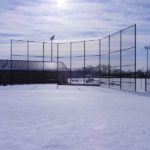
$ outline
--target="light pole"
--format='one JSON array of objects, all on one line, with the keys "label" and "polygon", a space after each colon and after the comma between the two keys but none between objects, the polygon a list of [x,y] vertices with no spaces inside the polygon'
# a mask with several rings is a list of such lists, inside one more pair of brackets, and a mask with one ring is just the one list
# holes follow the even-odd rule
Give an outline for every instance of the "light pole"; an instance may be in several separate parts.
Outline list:
[{"label": "light pole", "polygon": [[50,38],[51,44],[51,63],[53,60],[53,43],[52,43],[55,37],[54,35]]}]

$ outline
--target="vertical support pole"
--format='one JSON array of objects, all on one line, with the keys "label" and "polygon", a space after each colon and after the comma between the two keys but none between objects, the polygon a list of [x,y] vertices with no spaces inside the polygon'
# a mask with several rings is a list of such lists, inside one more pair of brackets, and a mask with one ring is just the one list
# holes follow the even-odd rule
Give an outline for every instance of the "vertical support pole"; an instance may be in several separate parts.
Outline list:
[{"label": "vertical support pole", "polygon": [[70,42],[70,84],[72,84],[72,42]]},{"label": "vertical support pole", "polygon": [[108,70],[109,82],[109,89],[110,87],[110,34],[109,36],[109,57]]},{"label": "vertical support pole", "polygon": [[30,80],[29,82],[29,41],[27,41],[27,82],[29,85]]},{"label": "vertical support pole", "polygon": [[51,39],[51,63],[53,60],[53,44]]},{"label": "vertical support pole", "polygon": [[45,83],[44,76],[45,78],[44,73],[44,67],[45,61],[44,57],[45,47],[45,43],[43,41],[43,75],[42,76],[43,84]]},{"label": "vertical support pole", "polygon": [[145,76],[145,90],[147,93],[147,84],[148,72],[148,60],[149,62],[148,57],[149,53],[148,52],[148,48],[146,49],[147,51],[147,68]]},{"label": "vertical support pole", "polygon": [[13,73],[12,66],[13,68],[12,64],[13,62],[12,58],[12,55],[13,51],[12,53],[13,47],[12,46],[13,40],[11,38],[10,43],[10,82],[12,86],[13,84]]},{"label": "vertical support pole", "polygon": [[86,84],[85,81],[85,60],[86,62],[85,57],[86,46],[86,42],[84,40],[84,86]]},{"label": "vertical support pole", "polygon": [[136,85],[137,87],[136,82],[136,77],[137,79],[136,72],[136,66],[137,68],[136,63],[136,23],[135,26],[135,92],[136,90]]},{"label": "vertical support pole", "polygon": [[101,87],[101,40],[99,40],[99,84]]},{"label": "vertical support pole", "polygon": [[147,74],[148,76],[149,68],[149,47],[147,50]]},{"label": "vertical support pole", "polygon": [[145,92],[147,92],[147,70],[145,73]]},{"label": "vertical support pole", "polygon": [[120,91],[122,88],[122,31],[120,31]]},{"label": "vertical support pole", "polygon": [[59,44],[57,42],[57,88],[58,90],[59,78]]}]

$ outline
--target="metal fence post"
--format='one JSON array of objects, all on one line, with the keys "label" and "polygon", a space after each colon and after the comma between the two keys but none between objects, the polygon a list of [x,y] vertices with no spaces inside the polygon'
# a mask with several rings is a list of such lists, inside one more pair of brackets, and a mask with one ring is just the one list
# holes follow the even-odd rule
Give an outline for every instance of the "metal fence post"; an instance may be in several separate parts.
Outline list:
[{"label": "metal fence post", "polygon": [[45,47],[45,43],[43,41],[43,72],[42,79],[43,77],[42,81],[43,79],[43,85],[45,83],[44,76],[45,78],[44,73],[44,68],[45,70],[44,66],[45,62],[44,64],[45,60],[44,58],[45,54],[44,56],[45,49],[44,45]]},{"label": "metal fence post", "polygon": [[147,48],[147,67],[145,75],[145,90],[147,93],[147,84],[148,72],[148,67],[149,69],[148,64],[149,58],[148,54],[149,56],[148,50]]},{"label": "metal fence post", "polygon": [[57,88],[58,90],[59,78],[59,44],[57,42]]},{"label": "metal fence post", "polygon": [[29,85],[29,41],[27,41],[27,82]]},{"label": "metal fence post", "polygon": [[85,81],[85,63],[86,59],[85,59],[86,47],[86,42],[84,40],[84,86],[86,84]]},{"label": "metal fence post", "polygon": [[136,77],[137,79],[136,72],[136,23],[135,26],[135,92],[136,90]]},{"label": "metal fence post", "polygon": [[122,31],[120,31],[120,89],[122,89]]},{"label": "metal fence post", "polygon": [[109,57],[108,70],[109,82],[109,89],[110,87],[110,34],[109,36]]},{"label": "metal fence post", "polygon": [[53,43],[51,39],[51,63],[53,60]]},{"label": "metal fence post", "polygon": [[101,87],[101,40],[99,40],[99,84]]},{"label": "metal fence post", "polygon": [[145,72],[145,92],[147,92],[147,74]]},{"label": "metal fence post", "polygon": [[72,42],[70,42],[70,85],[72,82]]},{"label": "metal fence post", "polygon": [[12,86],[13,82],[13,74],[12,70],[13,71],[12,69],[13,65],[12,67],[13,60],[12,59],[12,55],[13,51],[12,53],[13,48],[12,45],[13,47],[12,43],[13,45],[13,40],[11,38],[10,45],[10,82]]}]

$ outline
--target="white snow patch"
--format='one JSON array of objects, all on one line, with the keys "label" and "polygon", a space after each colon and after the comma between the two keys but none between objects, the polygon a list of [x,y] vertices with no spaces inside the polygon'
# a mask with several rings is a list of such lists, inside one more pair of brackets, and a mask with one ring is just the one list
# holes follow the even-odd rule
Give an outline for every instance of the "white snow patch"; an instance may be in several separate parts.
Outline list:
[{"label": "white snow patch", "polygon": [[149,145],[150,138],[150,97],[142,95],[129,93],[105,88],[95,87],[73,86],[59,86],[58,90],[56,85],[17,85],[15,86],[10,86],[0,87],[0,150],[150,150],[150,143]]}]

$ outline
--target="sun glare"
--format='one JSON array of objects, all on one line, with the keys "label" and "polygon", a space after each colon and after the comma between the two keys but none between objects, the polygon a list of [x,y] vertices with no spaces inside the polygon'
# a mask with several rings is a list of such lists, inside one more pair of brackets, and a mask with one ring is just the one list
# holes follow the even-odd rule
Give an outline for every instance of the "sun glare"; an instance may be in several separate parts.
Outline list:
[{"label": "sun glare", "polygon": [[67,0],[56,0],[57,2],[57,6],[58,8],[62,8],[63,9],[67,7]]}]

